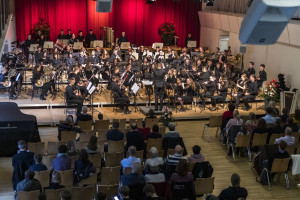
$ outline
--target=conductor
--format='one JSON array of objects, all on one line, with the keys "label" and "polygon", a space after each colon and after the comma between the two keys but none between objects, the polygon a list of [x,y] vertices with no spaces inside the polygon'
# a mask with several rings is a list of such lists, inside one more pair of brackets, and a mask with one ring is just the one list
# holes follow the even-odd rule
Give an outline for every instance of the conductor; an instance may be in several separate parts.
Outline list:
[{"label": "conductor", "polygon": [[166,70],[162,68],[162,64],[160,63],[158,63],[156,69],[153,69],[154,76],[154,80],[153,85],[154,83],[155,97],[155,111],[158,111],[158,97],[160,100],[160,111],[162,111],[163,105],[164,93],[164,89],[165,79],[164,78],[167,71]]}]

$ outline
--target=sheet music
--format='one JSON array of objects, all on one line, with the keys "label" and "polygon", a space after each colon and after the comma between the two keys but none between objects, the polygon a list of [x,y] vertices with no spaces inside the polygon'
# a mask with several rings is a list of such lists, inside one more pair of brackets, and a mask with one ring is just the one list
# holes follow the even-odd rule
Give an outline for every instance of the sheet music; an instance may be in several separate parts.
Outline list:
[{"label": "sheet music", "polygon": [[88,87],[87,85],[87,90],[91,90],[90,89],[92,85],[92,82],[89,82]]},{"label": "sheet music", "polygon": [[140,87],[139,87],[137,83],[134,83],[132,87],[131,88],[132,92],[135,94],[137,94],[138,91]]},{"label": "sheet music", "polygon": [[93,85],[88,92],[90,94],[91,94],[95,91],[96,87]]}]

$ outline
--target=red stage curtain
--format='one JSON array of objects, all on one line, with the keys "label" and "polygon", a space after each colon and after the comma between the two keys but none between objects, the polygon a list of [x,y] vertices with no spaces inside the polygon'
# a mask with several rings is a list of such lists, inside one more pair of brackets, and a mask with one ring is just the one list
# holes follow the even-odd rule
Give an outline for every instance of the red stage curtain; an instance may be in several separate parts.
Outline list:
[{"label": "red stage curtain", "polygon": [[82,30],[84,35],[92,28],[99,39],[103,31],[100,27],[112,27],[115,31],[115,38],[119,37],[122,31],[125,31],[130,42],[139,45],[150,45],[154,42],[160,42],[161,40],[158,34],[158,27],[164,22],[171,22],[175,24],[176,30],[179,37],[178,45],[183,46],[187,32],[191,32],[195,40],[199,41],[200,25],[198,15],[201,5],[197,0],[182,0],[178,3],[173,2],[173,0],[158,0],[152,4],[146,4],[144,0],[113,0],[113,8],[111,13],[96,13],[96,1],[90,0],[16,0],[16,23],[17,39],[21,41],[26,40],[26,35],[30,33],[34,24],[37,22],[39,17],[48,21],[51,27],[50,39],[54,41],[60,32],[60,29],[64,29],[66,35],[67,29],[71,29],[76,36],[79,30]]}]

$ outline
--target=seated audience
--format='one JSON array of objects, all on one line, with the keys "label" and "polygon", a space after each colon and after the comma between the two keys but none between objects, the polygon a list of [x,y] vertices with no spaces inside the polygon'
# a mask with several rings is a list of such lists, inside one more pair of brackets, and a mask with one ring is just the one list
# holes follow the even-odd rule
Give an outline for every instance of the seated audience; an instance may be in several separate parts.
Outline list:
[{"label": "seated audience", "polygon": [[100,113],[98,115],[98,120],[103,120],[103,115],[104,114]]},{"label": "seated audience", "polygon": [[94,135],[92,135],[89,140],[89,141],[87,145],[87,153],[90,154],[94,154],[101,153],[101,149],[100,144],[96,143],[98,142],[98,138]]},{"label": "seated audience", "polygon": [[251,112],[249,114],[249,121],[248,119],[245,123],[247,127],[247,129],[251,134],[253,131],[257,126],[257,121],[255,113]]},{"label": "seated audience", "polygon": [[13,155],[12,159],[13,173],[12,177],[13,189],[16,190],[16,187],[19,182],[24,179],[24,174],[26,170],[28,170],[31,165],[34,164],[33,157],[34,157],[34,153],[30,152],[28,152],[26,147],[26,143],[24,140],[20,140],[19,142],[18,140],[18,149],[19,149],[17,154]]},{"label": "seated audience", "polygon": [[54,170],[52,173],[51,180],[51,182],[49,186],[44,189],[60,189],[65,187],[59,184],[61,184],[61,176],[59,172],[58,174],[58,172]]},{"label": "seated audience", "polygon": [[240,198],[244,198],[246,199],[248,195],[248,193],[246,189],[242,187],[240,187],[240,177],[238,174],[234,173],[231,177],[231,182],[232,186],[226,189],[222,190],[222,192],[218,195],[219,200],[237,200]]},{"label": "seated audience", "polygon": [[74,126],[73,126],[72,122],[73,124],[73,120],[71,116],[67,116],[65,122],[66,123],[60,124],[58,126],[58,140],[61,141],[61,132],[64,131],[69,131],[67,132],[73,131],[79,133],[81,133],[81,129]]},{"label": "seated audience", "polygon": [[298,124],[300,123],[300,109],[295,109],[295,111],[293,121]]},{"label": "seated audience", "polygon": [[274,124],[275,123],[275,119],[272,115],[273,111],[271,107],[267,107],[266,110],[266,114],[263,118],[266,122],[268,124]]},{"label": "seated audience", "polygon": [[139,174],[141,168],[141,164],[137,162],[132,165],[132,172],[130,174],[124,175],[121,177],[121,181],[122,185],[128,186],[129,187],[135,185],[145,185],[145,180],[144,176]]},{"label": "seated audience", "polygon": [[87,106],[83,106],[82,109],[82,113],[78,115],[77,116],[74,123],[76,125],[78,125],[78,121],[93,121],[93,117],[89,114],[86,112],[88,112],[88,108]]},{"label": "seated audience", "polygon": [[177,182],[193,182],[194,180],[193,175],[189,170],[188,164],[186,160],[180,160],[176,168],[176,172],[172,174],[172,175],[169,182],[170,182],[170,184]]},{"label": "seated audience", "polygon": [[146,183],[157,182],[165,182],[165,175],[162,173],[160,173],[160,167],[157,165],[150,165],[148,170],[149,172],[150,173],[145,175],[145,179]]},{"label": "seated audience", "polygon": [[271,170],[273,163],[274,159],[277,158],[281,158],[281,159],[285,158],[289,158],[290,156],[286,150],[285,152],[285,150],[287,146],[287,142],[283,140],[280,140],[278,144],[278,148],[279,150],[273,154],[269,160],[263,160],[262,163],[262,167],[264,168],[268,168],[266,169]]},{"label": "seated audience", "polygon": [[71,140],[70,139],[67,143],[67,152],[68,156],[73,156],[78,155],[78,152],[76,148],[75,143]]},{"label": "seated audience", "polygon": [[148,138],[154,138],[152,139],[162,138],[162,136],[159,132],[159,126],[157,125],[153,125],[152,130],[152,131],[148,136]]},{"label": "seated audience", "polygon": [[288,112],[286,108],[283,108],[282,111],[282,115],[281,113],[280,117],[283,123],[286,123],[286,121],[289,116],[288,117]]},{"label": "seated audience", "polygon": [[180,137],[180,134],[179,133],[175,131],[175,124],[173,123],[169,123],[168,126],[169,132],[167,132],[164,136],[164,138],[173,137],[171,138],[176,138]]},{"label": "seated audience", "polygon": [[291,146],[295,144],[295,137],[292,136],[292,129],[289,127],[288,126],[285,130],[285,136],[283,137],[281,137],[275,140],[274,144],[279,144],[282,140],[286,142],[287,144],[287,146]]},{"label": "seated audience", "polygon": [[286,121],[287,122],[284,128],[285,130],[286,127],[290,127],[292,130],[292,132],[298,132],[298,127],[296,123],[295,125],[293,118],[289,117],[288,117]]},{"label": "seated audience", "polygon": [[257,128],[254,129],[252,133],[252,138],[253,136],[253,135],[257,133],[260,134],[266,133],[268,132],[265,119],[263,118],[259,118],[258,122],[257,123]]},{"label": "seated audience", "polygon": [[67,154],[67,146],[65,145],[60,145],[58,149],[58,153],[59,152],[56,158],[54,158],[52,162],[53,164],[53,170],[59,171],[70,170],[71,168],[71,164],[72,160]]},{"label": "seated audience", "polygon": [[279,111],[276,107],[276,102],[274,101],[270,101],[269,104],[269,106],[272,110],[272,116],[278,116],[279,115]]},{"label": "seated audience", "polygon": [[229,120],[233,118],[233,112],[235,109],[235,105],[233,103],[229,103],[228,106],[228,111],[225,111],[222,116],[222,125],[221,130],[223,130],[223,127],[224,129]]},{"label": "seated audience", "polygon": [[137,151],[145,150],[144,149],[145,146],[144,141],[143,135],[142,133],[138,131],[138,127],[136,123],[132,123],[131,126],[131,131],[126,134],[127,141],[125,149],[127,150],[130,146],[135,146]]},{"label": "seated audience", "polygon": [[194,145],[192,149],[193,151],[193,153],[187,160],[188,163],[192,163],[203,162],[205,160],[203,155],[200,153],[201,149],[201,147],[197,145]]},{"label": "seated audience", "polygon": [[122,200],[130,200],[129,195],[130,191],[128,186],[124,185],[118,189],[120,190],[118,191],[120,196]]},{"label": "seated audience", "polygon": [[143,191],[146,196],[145,200],[164,200],[160,197],[158,197],[158,195],[156,193],[155,187],[151,184],[146,184],[144,188],[143,187]]},{"label": "seated audience", "polygon": [[[93,167],[93,163],[90,162],[88,158],[88,155],[87,150],[83,149],[81,149],[79,153],[79,157],[78,160],[75,161],[74,176],[74,183],[76,183],[83,179],[87,178],[95,173],[95,168]],[[86,170],[88,170],[88,174],[86,174]]]},{"label": "seated audience", "polygon": [[240,118],[239,112],[238,110],[234,110],[233,113],[233,119],[230,119],[227,123],[225,129],[225,133],[223,139],[223,145],[226,145],[227,138],[228,132],[231,126],[234,125],[241,125],[243,124],[243,120],[241,119]]},{"label": "seated audience", "polygon": [[[234,144],[235,146],[236,142],[236,137],[239,135],[248,135],[249,133],[248,128],[247,130],[247,126],[248,125],[244,124],[242,125],[241,126],[241,130],[238,132],[234,138],[232,137],[229,138],[228,142]],[[248,150],[244,148],[240,148],[238,147],[236,148],[235,149],[235,154],[237,155],[241,154],[242,157],[247,151]],[[227,155],[230,156],[232,155],[232,148],[229,148],[228,151]]]},{"label": "seated audience", "polygon": [[183,149],[180,145],[176,145],[175,150],[175,151],[174,155],[168,155],[166,161],[167,165],[172,166],[177,166],[180,160],[187,160],[187,158],[183,156]]},{"label": "seated audience", "polygon": [[59,200],[71,200],[72,198],[71,192],[67,190],[62,190],[64,191],[60,192],[60,197],[61,199]]},{"label": "seated audience", "polygon": [[43,171],[47,170],[47,167],[43,164],[42,163],[42,155],[38,154],[35,154],[34,156],[34,160],[35,164],[31,165],[29,168],[30,170],[35,171]]},{"label": "seated audience", "polygon": [[158,151],[156,147],[151,147],[149,151],[150,157],[151,158],[147,159],[144,165],[144,170],[146,171],[148,170],[150,166],[159,166],[164,165],[164,161],[162,157],[158,157]]},{"label": "seated audience", "polygon": [[38,180],[34,179],[35,173],[29,169],[30,170],[25,171],[25,179],[19,182],[16,187],[15,199],[18,199],[17,196],[18,191],[31,191],[38,190],[42,191],[42,188],[40,182]]},{"label": "seated audience", "polygon": [[281,126],[282,121],[280,117],[275,117],[275,121],[274,125],[268,128],[268,131],[270,135],[273,134],[279,134],[284,133],[285,129]]},{"label": "seated audience", "polygon": [[134,163],[138,163],[141,164],[141,162],[140,158],[136,158],[135,156],[136,150],[135,146],[131,146],[128,148],[128,152],[129,156],[128,158],[124,158],[121,162],[121,166],[123,167],[123,172],[125,172],[125,168],[128,167],[133,167]]},{"label": "seated audience", "polygon": [[124,139],[124,135],[119,129],[119,123],[120,122],[117,121],[113,122],[112,129],[107,132],[107,140],[115,141],[119,141]]},{"label": "seated audience", "polygon": [[148,112],[147,116],[144,120],[143,123],[143,127],[145,127],[146,120],[149,119],[153,119],[157,118],[155,115],[155,113],[153,109],[150,109]]}]

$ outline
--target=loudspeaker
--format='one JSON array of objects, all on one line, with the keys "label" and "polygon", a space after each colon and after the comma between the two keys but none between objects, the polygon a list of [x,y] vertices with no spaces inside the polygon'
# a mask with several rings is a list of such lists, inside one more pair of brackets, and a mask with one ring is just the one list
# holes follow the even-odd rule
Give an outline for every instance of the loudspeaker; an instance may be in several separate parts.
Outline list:
[{"label": "loudspeaker", "polygon": [[97,0],[96,11],[97,12],[101,12],[106,13],[111,12],[113,0]]},{"label": "loudspeaker", "polygon": [[254,44],[265,45],[272,44],[276,43],[281,34],[286,26],[289,22],[293,15],[300,5],[300,0],[253,0],[243,20],[241,25],[239,37],[240,41],[244,44]]},{"label": "loudspeaker", "polygon": [[241,45],[240,48],[239,52],[243,54],[247,53],[246,52],[246,45]]}]

